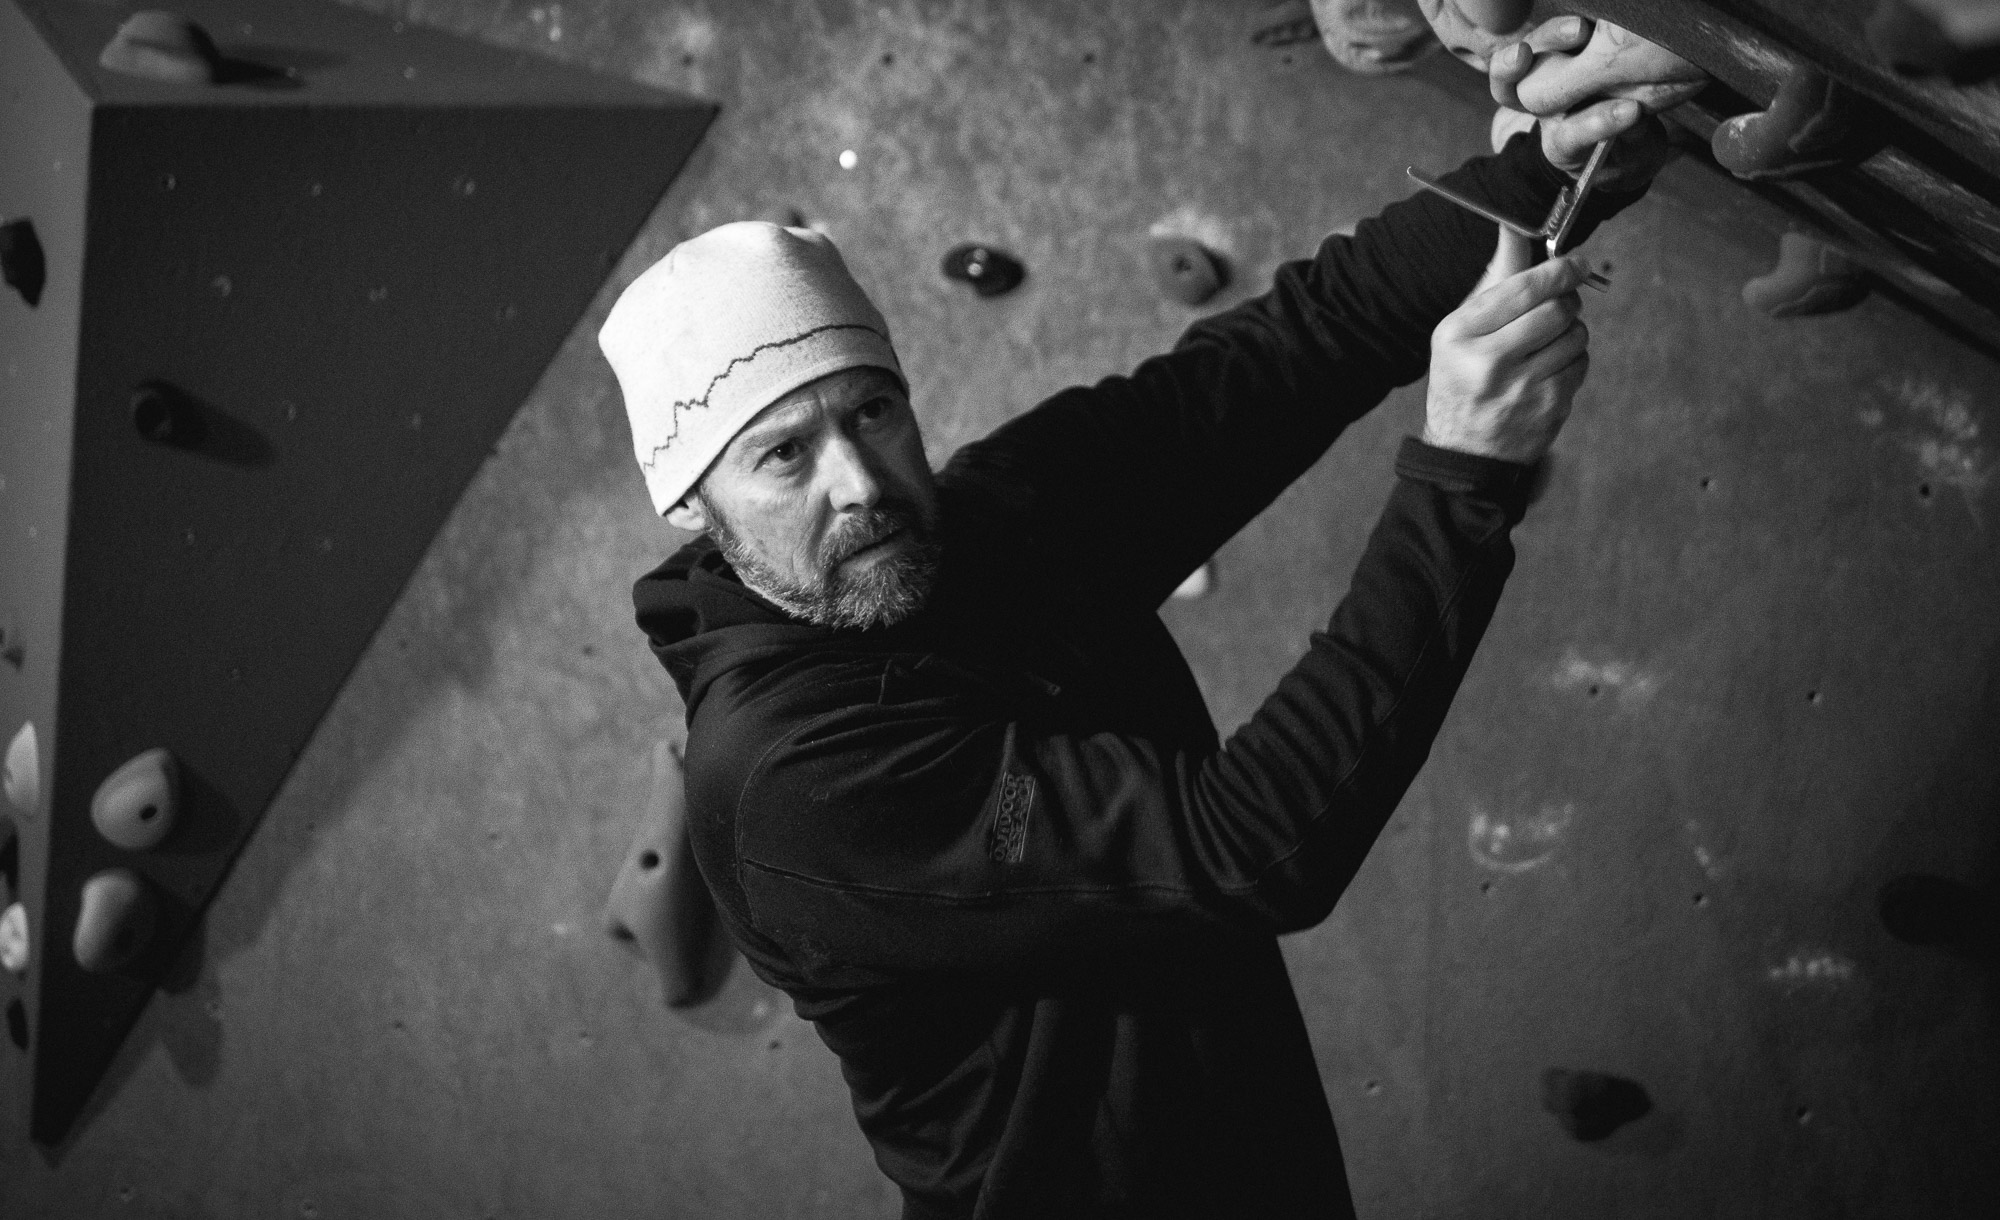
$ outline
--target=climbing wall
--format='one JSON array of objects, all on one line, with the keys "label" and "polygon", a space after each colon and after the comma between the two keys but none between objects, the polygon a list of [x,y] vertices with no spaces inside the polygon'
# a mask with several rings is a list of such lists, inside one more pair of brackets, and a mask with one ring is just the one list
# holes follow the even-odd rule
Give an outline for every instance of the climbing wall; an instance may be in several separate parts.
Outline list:
[{"label": "climbing wall", "polygon": [[43,290],[24,282],[2,302],[10,374],[0,464],[8,657],[0,674],[14,868],[30,953],[6,995],[9,1040],[32,1066],[28,1108],[36,1140],[60,1143],[241,844],[464,484],[701,132],[709,106],[311,0],[279,7],[218,0],[185,8],[220,44],[215,82],[190,84],[105,67],[123,12],[111,5],[9,0],[5,7],[7,216],[42,251]]},{"label": "climbing wall", "polygon": [[[1519,571],[1430,765],[1330,921],[1286,943],[1363,1216],[1982,1216],[2000,1209],[1995,923],[2000,641],[1992,441],[2000,363],[1912,292],[1885,284],[1845,313],[1778,320],[1739,295],[1807,216],[1691,156],[1587,247],[1614,289],[1587,302],[1594,368],[1521,539]],[[67,1146],[38,1151],[0,1110],[0,1215],[893,1217],[897,1208],[853,1126],[836,1065],[808,1028],[739,967],[708,1003],[668,1011],[658,979],[603,931],[603,908],[649,801],[657,740],[679,734],[679,704],[630,623],[629,583],[682,540],[648,514],[615,390],[591,339],[611,289],[587,310],[446,522],[343,688]],[[1197,315],[1154,281],[1155,238],[1190,238],[1228,265],[1215,308],[1261,289],[1276,264],[1405,192],[1404,165],[1441,169],[1487,145],[1484,84],[1442,54],[1383,78],[1343,70],[1300,22],[1305,4],[880,2],[375,2],[376,12],[720,102],[721,117],[611,279],[621,285],[680,238],[723,221],[793,209],[830,231],[892,322],[936,458],[1061,386],[1132,365]],[[1224,730],[1248,716],[1338,598],[1422,405],[1402,390],[1214,560],[1210,592],[1166,608]],[[939,273],[961,244],[1004,250],[1027,269],[1015,291],[988,299]],[[0,1088],[19,1088],[25,1057],[0,1054]]]}]

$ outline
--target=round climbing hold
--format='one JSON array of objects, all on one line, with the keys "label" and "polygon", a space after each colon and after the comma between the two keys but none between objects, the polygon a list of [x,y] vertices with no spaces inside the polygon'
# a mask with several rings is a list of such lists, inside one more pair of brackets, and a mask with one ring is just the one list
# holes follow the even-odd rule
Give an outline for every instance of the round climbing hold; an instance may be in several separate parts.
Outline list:
[{"label": "round climbing hold", "polygon": [[1845,88],[1812,65],[1802,64],[1781,84],[1768,110],[1735,116],[1718,125],[1710,141],[1716,161],[1739,178],[1753,181],[1788,178],[1841,163],[1854,126],[1852,97]]},{"label": "round climbing hold", "polygon": [[130,850],[146,850],[157,846],[171,831],[177,819],[179,803],[179,770],[173,755],[164,748],[153,748],[126,761],[102,782],[92,798],[91,817],[99,833],[112,844]]},{"label": "round climbing hold", "polygon": [[969,284],[979,296],[986,297],[1001,295],[1017,287],[1025,277],[1026,268],[1010,255],[993,247],[977,244],[967,244],[952,248],[941,261],[941,271],[947,278]]},{"label": "round climbing hold", "polygon": [[0,913],[0,968],[18,977],[26,974],[31,960],[31,942],[28,918],[25,907],[19,902],[14,902]]},{"label": "round climbing hold", "polygon": [[4,757],[4,770],[0,772],[0,787],[11,804],[24,816],[33,817],[40,809],[40,764],[37,732],[31,720],[22,724],[10,741]]},{"label": "round climbing hold", "polygon": [[142,382],[134,389],[130,401],[131,416],[135,429],[147,440],[166,445],[185,448],[197,445],[204,438],[205,430],[199,409],[190,395],[173,384],[156,379]]},{"label": "round climbing hold", "polygon": [[1867,297],[1870,288],[1860,265],[1838,249],[1806,234],[1790,232],[1781,235],[1779,263],[1769,272],[1744,284],[1741,295],[1745,304],[1777,319],[1820,315],[1847,309]]},{"label": "round climbing hold", "polygon": [[1148,260],[1152,275],[1163,292],[1171,298],[1189,306],[1198,306],[1214,296],[1228,281],[1227,267],[1219,256],[1191,238],[1167,235],[1153,238],[1149,245]]},{"label": "round climbing hold", "polygon": [[198,24],[179,14],[160,10],[135,12],[121,25],[100,53],[98,63],[106,69],[163,83],[182,85],[212,84],[217,80],[221,57],[212,39]]},{"label": "round climbing hold", "polygon": [[158,901],[143,880],[129,869],[116,868],[99,872],[87,880],[82,888],[81,908],[72,943],[74,957],[85,970],[102,973],[117,970],[137,958],[150,943],[158,922]]},{"label": "round climbing hold", "polygon": [[1635,1081],[1596,1071],[1549,1068],[1542,1075],[1542,1104],[1572,1137],[1581,1142],[1594,1142],[1604,1139],[1621,1127],[1642,1117],[1651,1111],[1652,1103],[1644,1088]]}]

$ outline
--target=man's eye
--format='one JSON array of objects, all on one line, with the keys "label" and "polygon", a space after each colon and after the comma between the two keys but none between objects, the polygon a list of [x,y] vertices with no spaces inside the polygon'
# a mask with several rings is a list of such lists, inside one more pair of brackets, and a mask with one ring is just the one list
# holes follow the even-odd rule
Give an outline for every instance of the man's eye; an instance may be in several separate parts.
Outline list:
[{"label": "man's eye", "polygon": [[798,457],[803,450],[797,441],[785,441],[767,450],[765,454],[765,460],[783,463],[789,463]]},{"label": "man's eye", "polygon": [[871,422],[882,418],[890,413],[893,407],[892,402],[886,398],[877,398],[864,403],[856,411],[856,417],[864,422]]}]

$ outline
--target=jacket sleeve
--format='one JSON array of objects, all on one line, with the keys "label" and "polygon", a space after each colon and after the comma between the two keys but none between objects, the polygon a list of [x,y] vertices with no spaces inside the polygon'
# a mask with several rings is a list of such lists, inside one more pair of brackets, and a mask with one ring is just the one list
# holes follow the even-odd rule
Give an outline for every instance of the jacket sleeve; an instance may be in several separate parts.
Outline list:
[{"label": "jacket sleeve", "polygon": [[[1359,223],[1354,237],[1329,236],[1313,258],[1282,265],[1267,293],[1193,324],[1173,349],[1125,375],[1066,390],[955,454],[944,476],[1002,490],[1019,506],[1022,540],[1042,551],[1056,537],[1073,563],[1057,576],[1097,589],[1098,595],[1153,606],[1310,467],[1348,424],[1376,406],[1390,390],[1426,375],[1432,330],[1473,288],[1495,250],[1495,226],[1428,192],[1420,192]],[[1541,156],[1538,139],[1522,134],[1499,156],[1476,158],[1445,178],[1463,192],[1525,219],[1544,216],[1568,179]],[[1578,239],[1633,198],[1598,194],[1580,222]]]},{"label": "jacket sleeve", "polygon": [[736,870],[750,923],[807,972],[1042,968],[1059,959],[1096,956],[1162,933],[1207,927],[1278,932],[1312,925],[1328,913],[1424,760],[1513,563],[1509,533],[1525,502],[1528,468],[1408,443],[1398,458],[1399,477],[1342,603],[1254,717],[1220,748],[1175,750],[1147,737],[1066,733],[1007,712],[1007,703],[914,688],[874,705],[827,712],[775,742],[745,774],[734,820]]}]

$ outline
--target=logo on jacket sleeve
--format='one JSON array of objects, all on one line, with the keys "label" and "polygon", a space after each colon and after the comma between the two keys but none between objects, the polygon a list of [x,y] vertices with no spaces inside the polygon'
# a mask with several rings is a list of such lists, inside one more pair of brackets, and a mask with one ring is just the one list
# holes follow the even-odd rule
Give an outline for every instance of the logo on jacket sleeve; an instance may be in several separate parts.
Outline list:
[{"label": "logo on jacket sleeve", "polygon": [[1033,775],[1008,771],[1002,777],[997,809],[989,840],[989,854],[996,863],[1019,864],[1024,856],[1028,821],[1037,791]]}]

